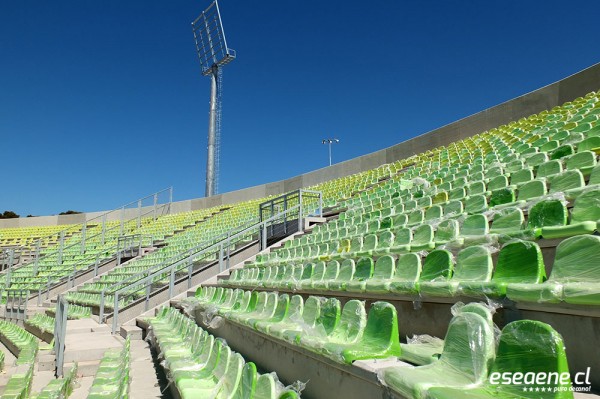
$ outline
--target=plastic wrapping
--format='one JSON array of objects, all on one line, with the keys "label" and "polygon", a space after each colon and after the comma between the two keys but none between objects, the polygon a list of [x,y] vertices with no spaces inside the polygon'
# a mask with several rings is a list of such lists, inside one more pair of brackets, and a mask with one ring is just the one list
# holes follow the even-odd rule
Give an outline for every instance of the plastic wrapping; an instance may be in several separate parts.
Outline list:
[{"label": "plastic wrapping", "polygon": [[377,374],[381,382],[404,397],[419,398],[424,398],[428,389],[435,387],[467,387],[483,383],[487,377],[490,365],[494,357],[494,335],[488,321],[479,315],[471,312],[463,312],[453,318],[449,326],[444,342],[443,350],[438,360],[431,364],[417,367],[392,367],[383,369]]},{"label": "plastic wrapping", "polygon": [[509,284],[507,288],[507,295],[511,300],[529,302],[544,302],[557,303],[563,301],[574,304],[585,305],[596,305],[600,304],[600,255],[600,236],[580,235],[562,241],[557,247],[551,276],[547,281],[541,284],[529,284],[519,283]]},{"label": "plastic wrapping", "polygon": [[559,334],[548,325],[542,322],[527,320],[521,320],[510,323],[502,330],[495,359],[487,379],[477,387],[462,387],[458,388],[436,387],[428,389],[428,398],[435,399],[453,399],[457,397],[480,398],[480,399],[504,397],[518,399],[538,398],[545,399],[564,399],[573,397],[569,372],[563,341]]}]

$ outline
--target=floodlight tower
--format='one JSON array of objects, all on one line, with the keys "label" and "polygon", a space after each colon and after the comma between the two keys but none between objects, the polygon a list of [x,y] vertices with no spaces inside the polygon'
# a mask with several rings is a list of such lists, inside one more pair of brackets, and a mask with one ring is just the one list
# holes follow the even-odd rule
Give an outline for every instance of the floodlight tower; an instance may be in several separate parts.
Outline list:
[{"label": "floodlight tower", "polygon": [[336,138],[328,138],[322,140],[322,144],[328,144],[329,150],[329,166],[333,165],[332,164],[332,150],[331,148],[332,144],[335,144],[339,143],[340,140]]},{"label": "floodlight tower", "polygon": [[217,0],[214,0],[192,23],[192,29],[203,76],[211,77],[211,87],[208,132],[206,178],[205,196],[210,197],[218,192],[218,183],[220,156],[221,112],[222,72],[221,67],[236,58],[235,50],[228,49]]}]

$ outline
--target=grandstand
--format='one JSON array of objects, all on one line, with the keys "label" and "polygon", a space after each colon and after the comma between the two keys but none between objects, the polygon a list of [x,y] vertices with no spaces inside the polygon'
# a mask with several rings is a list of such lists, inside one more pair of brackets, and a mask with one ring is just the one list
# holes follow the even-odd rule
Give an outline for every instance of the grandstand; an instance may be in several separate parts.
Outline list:
[{"label": "grandstand", "polygon": [[11,260],[4,263],[0,333],[3,373],[0,377],[1,397],[145,398],[150,397],[213,398],[595,398],[600,388],[600,241],[600,63],[553,84],[395,146],[288,180],[205,198],[106,213],[0,221],[0,246]]}]

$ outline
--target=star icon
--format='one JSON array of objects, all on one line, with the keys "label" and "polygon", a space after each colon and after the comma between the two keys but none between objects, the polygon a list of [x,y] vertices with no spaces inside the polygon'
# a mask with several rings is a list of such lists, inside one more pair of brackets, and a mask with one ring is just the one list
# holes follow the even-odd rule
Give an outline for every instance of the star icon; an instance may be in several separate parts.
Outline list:
[{"label": "star icon", "polygon": [[534,390],[533,386],[532,388],[531,386],[529,389],[530,392],[533,392]]},{"label": "star icon", "polygon": [[523,387],[523,391],[526,392],[527,392],[527,388],[525,387]]},{"label": "star icon", "polygon": [[540,390],[539,386],[538,388],[537,386],[535,389],[536,392],[539,392]]}]

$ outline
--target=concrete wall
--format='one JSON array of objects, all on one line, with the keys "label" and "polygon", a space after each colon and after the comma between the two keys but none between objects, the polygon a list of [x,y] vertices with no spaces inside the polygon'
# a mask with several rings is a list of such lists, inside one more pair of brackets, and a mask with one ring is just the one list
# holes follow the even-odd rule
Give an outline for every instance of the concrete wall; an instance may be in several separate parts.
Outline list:
[{"label": "concrete wall", "polygon": [[[562,104],[593,91],[600,89],[600,63],[559,81],[447,125],[388,148],[298,176],[284,180],[221,194],[206,198],[199,198],[172,203],[171,212],[182,212],[227,204],[279,194],[364,171],[388,163],[469,137],[490,129]],[[39,225],[49,225],[73,223],[81,223],[86,215],[51,216],[5,220],[0,220],[0,227],[21,227]],[[88,219],[102,212],[87,213]]]}]

